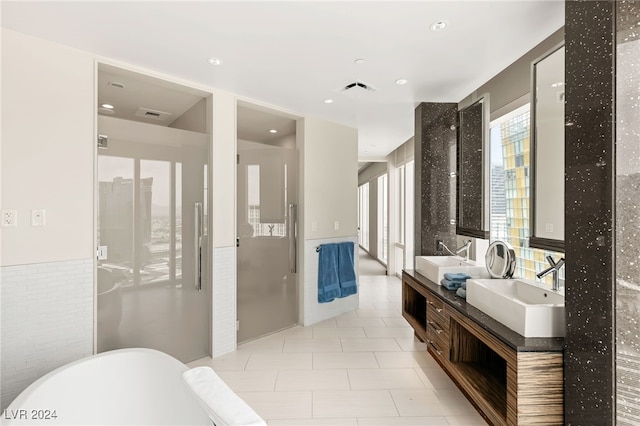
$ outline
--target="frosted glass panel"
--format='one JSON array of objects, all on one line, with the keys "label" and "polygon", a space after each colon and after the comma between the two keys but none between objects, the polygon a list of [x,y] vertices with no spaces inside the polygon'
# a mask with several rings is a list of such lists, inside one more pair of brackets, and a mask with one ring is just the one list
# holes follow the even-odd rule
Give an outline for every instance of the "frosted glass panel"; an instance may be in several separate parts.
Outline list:
[{"label": "frosted glass panel", "polygon": [[251,143],[239,150],[237,208],[239,245],[237,253],[237,271],[238,317],[239,323],[238,342],[246,341],[297,324],[297,274],[292,271],[289,254],[292,241],[288,226],[291,219],[285,206],[288,202],[296,205],[297,155],[296,150]]},{"label": "frosted glass panel", "polygon": [[[144,347],[160,350],[186,362],[207,356],[209,352],[209,312],[208,257],[207,220],[206,209],[202,209],[203,232],[196,237],[194,203],[207,204],[207,137],[175,130],[166,131],[168,140],[161,140],[156,144],[136,141],[138,135],[145,134],[148,125],[113,120],[109,128],[100,131],[109,135],[109,147],[98,151],[99,202],[98,223],[99,244],[107,246],[107,258],[98,261],[98,291],[97,344],[98,352],[131,347]],[[196,286],[196,276],[205,277],[202,292]],[[204,260],[197,271],[196,255]],[[182,136],[189,143],[181,143]]]}]

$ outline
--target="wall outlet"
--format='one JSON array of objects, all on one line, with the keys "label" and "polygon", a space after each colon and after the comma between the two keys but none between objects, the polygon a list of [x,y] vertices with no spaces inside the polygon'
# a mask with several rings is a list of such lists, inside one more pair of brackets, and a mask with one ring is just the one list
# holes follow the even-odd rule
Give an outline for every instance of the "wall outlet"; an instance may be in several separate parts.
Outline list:
[{"label": "wall outlet", "polygon": [[17,210],[4,210],[4,208],[1,212],[1,216],[2,220],[1,225],[3,227],[17,227],[17,222],[18,218],[17,214]]},{"label": "wall outlet", "polygon": [[336,230],[336,231],[340,229],[340,225],[339,221],[334,221],[334,230]]},{"label": "wall outlet", "polygon": [[436,252],[442,252],[443,250],[442,244],[440,244],[444,241],[439,239],[437,240],[436,241]]}]

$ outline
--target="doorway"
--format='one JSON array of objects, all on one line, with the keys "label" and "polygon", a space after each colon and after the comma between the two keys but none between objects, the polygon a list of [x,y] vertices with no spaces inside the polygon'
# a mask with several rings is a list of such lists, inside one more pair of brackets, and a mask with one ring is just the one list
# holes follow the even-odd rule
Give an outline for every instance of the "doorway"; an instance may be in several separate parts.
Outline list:
[{"label": "doorway", "polygon": [[296,148],[295,119],[244,103],[239,103],[237,111],[238,133],[237,204],[238,248],[237,257],[238,343],[245,342],[294,325],[298,322],[297,261],[296,257],[297,233],[298,152]]},{"label": "doorway", "polygon": [[210,137],[207,133],[209,94],[101,63],[98,69],[98,119],[99,145],[97,156],[97,180],[96,187],[98,200],[97,231],[98,251],[97,280],[97,352],[130,347],[142,347],[156,349],[187,362],[210,355],[210,321],[209,215],[210,207],[208,165]]}]

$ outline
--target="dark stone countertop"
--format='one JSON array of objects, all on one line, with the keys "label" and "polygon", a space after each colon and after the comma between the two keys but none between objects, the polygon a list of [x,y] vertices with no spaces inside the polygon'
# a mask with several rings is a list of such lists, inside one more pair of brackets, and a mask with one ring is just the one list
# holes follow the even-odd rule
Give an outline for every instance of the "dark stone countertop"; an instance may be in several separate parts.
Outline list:
[{"label": "dark stone countertop", "polygon": [[431,281],[416,271],[412,270],[403,270],[403,273],[412,278],[426,289],[441,299],[448,305],[475,322],[488,332],[510,347],[519,352],[563,352],[564,338],[559,337],[555,338],[526,338],[486,314],[468,303],[463,299],[455,295],[455,291],[451,291]]}]

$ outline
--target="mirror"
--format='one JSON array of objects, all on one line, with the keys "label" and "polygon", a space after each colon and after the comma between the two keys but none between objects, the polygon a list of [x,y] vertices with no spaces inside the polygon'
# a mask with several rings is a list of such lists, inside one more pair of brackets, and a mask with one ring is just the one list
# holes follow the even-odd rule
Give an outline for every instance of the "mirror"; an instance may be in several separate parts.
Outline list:
[{"label": "mirror", "polygon": [[488,249],[485,256],[486,268],[492,278],[512,278],[516,267],[516,255],[514,249],[509,243],[497,240],[493,242]]},{"label": "mirror", "polygon": [[532,195],[531,204],[532,214],[530,240],[530,247],[564,252],[564,135],[565,131],[564,116],[565,91],[564,78],[565,48],[562,44],[532,63],[532,74],[531,147]]},{"label": "mirror", "polygon": [[489,130],[489,95],[485,94],[469,106],[459,111],[458,116],[459,121],[457,151],[457,189],[456,234],[466,236],[485,239],[489,239],[489,221],[490,217],[488,197],[489,185],[489,174],[490,170],[488,157],[489,151],[486,147]]}]

